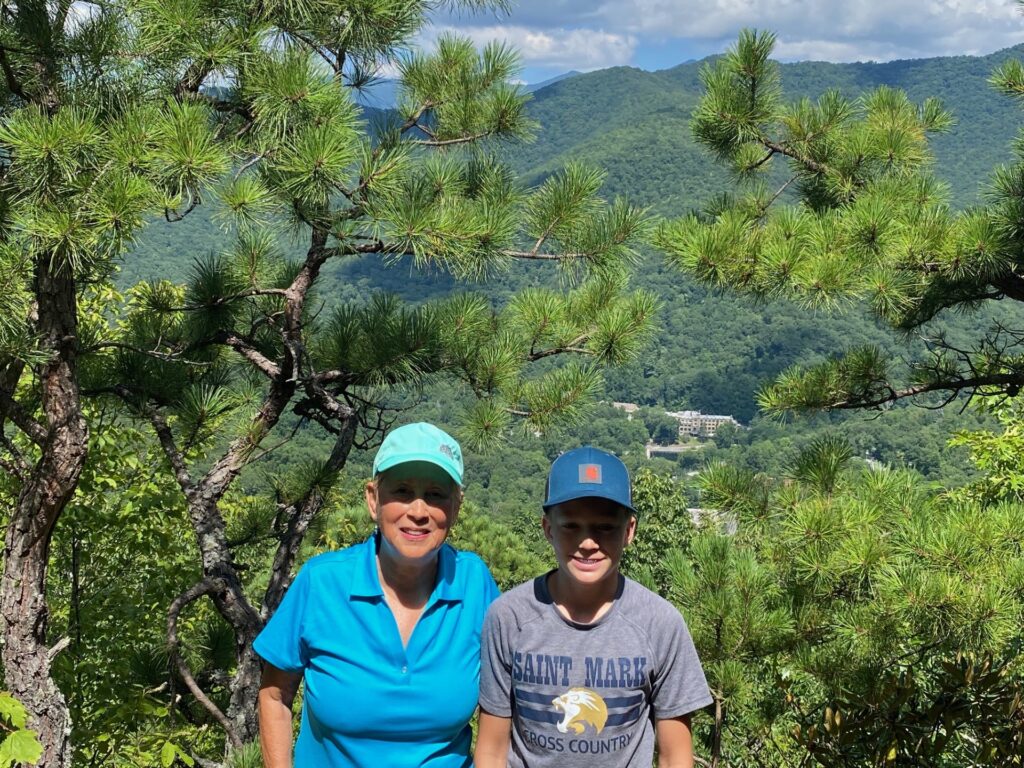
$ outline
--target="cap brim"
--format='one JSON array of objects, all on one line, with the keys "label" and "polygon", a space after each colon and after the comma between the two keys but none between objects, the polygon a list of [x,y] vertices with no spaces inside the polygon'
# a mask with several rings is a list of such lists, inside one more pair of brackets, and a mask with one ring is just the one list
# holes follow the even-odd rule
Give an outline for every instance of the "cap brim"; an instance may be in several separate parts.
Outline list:
[{"label": "cap brim", "polygon": [[546,511],[560,504],[579,499],[588,498],[598,498],[608,500],[616,503],[636,516],[638,514],[635,509],[631,505],[623,503],[620,499],[610,494],[588,489],[587,490],[577,489],[577,490],[561,495],[563,496],[548,499],[541,507]]},{"label": "cap brim", "polygon": [[380,473],[399,465],[412,462],[421,462],[430,464],[439,467],[461,487],[463,485],[461,476],[455,466],[447,464],[432,454],[402,454],[404,455],[393,456],[378,465],[374,468],[375,473]]}]

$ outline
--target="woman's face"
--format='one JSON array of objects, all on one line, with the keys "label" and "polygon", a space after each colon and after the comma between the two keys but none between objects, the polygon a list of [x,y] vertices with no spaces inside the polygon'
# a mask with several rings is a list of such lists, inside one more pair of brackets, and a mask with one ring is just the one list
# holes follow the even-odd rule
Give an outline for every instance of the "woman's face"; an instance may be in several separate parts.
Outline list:
[{"label": "woman's face", "polygon": [[446,539],[449,531],[456,519],[461,502],[461,490],[450,476],[437,466],[426,462],[407,462],[384,471],[366,486],[366,499],[369,510],[381,533],[381,556],[390,558],[397,564],[409,564],[426,563],[432,560]]}]

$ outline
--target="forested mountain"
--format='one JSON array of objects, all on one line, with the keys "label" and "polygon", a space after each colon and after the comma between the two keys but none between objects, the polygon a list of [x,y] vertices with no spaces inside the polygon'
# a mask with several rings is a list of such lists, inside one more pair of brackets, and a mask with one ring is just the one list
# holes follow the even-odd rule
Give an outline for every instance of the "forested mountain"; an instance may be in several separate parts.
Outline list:
[{"label": "forested mountain", "polygon": [[[756,306],[742,298],[710,292],[669,267],[653,252],[646,255],[633,281],[656,292],[663,305],[658,318],[659,335],[642,362],[611,371],[607,380],[606,397],[676,410],[692,409],[733,415],[745,424],[756,418],[755,392],[771,378],[797,362],[814,362],[851,343],[878,343],[890,349],[899,341],[853,305],[840,315],[816,315],[782,302]],[[688,121],[700,95],[699,71],[705,62],[691,62],[654,73],[623,66],[565,78],[535,92],[527,110],[538,126],[532,143],[508,145],[506,158],[528,184],[535,184],[569,161],[577,160],[606,169],[605,195],[625,195],[662,215],[677,214],[707,201],[729,184],[725,171],[695,144]],[[1024,51],[1024,45],[981,57],[962,56],[883,63],[830,64],[816,61],[781,65],[782,81],[787,96],[815,98],[831,87],[851,97],[881,85],[905,89],[914,101],[936,95],[958,119],[954,127],[934,140],[937,173],[950,185],[952,206],[963,207],[978,201],[991,169],[1008,156],[1008,147],[1021,122],[1016,106],[990,88],[986,80],[996,65]],[[907,461],[928,475],[954,481],[961,476],[962,456],[940,450],[948,436],[964,421],[951,415],[940,418],[899,409],[878,421],[858,414],[847,429],[868,452],[884,461]],[[179,224],[158,223],[147,230],[135,254],[125,261],[121,284],[159,277],[181,280],[195,259],[227,246],[207,206]],[[319,298],[326,304],[363,297],[383,288],[413,302],[448,293],[456,283],[441,271],[423,275],[404,263],[385,265],[375,256],[327,263],[327,287]],[[497,302],[525,283],[544,285],[560,279],[550,267],[539,265],[532,269],[491,276],[483,289]],[[988,326],[994,318],[975,314],[935,328],[955,340],[964,329]],[[803,421],[789,425],[786,434],[812,433],[835,418],[813,426]],[[763,438],[776,446],[783,435],[772,428]],[[365,114],[372,121],[383,117],[379,110],[368,108]],[[902,447],[908,433],[917,436]]]},{"label": "forested mountain", "polygon": [[[529,114],[541,124],[535,143],[510,153],[510,160],[528,181],[536,181],[570,159],[584,159],[608,170],[607,190],[629,195],[665,214],[696,205],[724,187],[722,173],[696,145],[689,129],[689,119],[700,95],[699,71],[707,63],[701,60],[653,73],[622,66],[581,75],[535,92]],[[989,87],[987,80],[994,68],[1004,61],[1021,55],[1024,45],[983,56],[962,56],[874,63],[835,64],[822,62],[804,62],[781,65],[782,87],[788,95],[814,98],[832,88],[851,98],[882,85],[905,90],[913,101],[938,97],[957,119],[956,126],[933,142],[939,175],[950,184],[953,204],[961,208],[976,201],[981,191],[978,185],[1005,156],[1008,145],[1020,125],[1020,116],[1013,104]]]}]

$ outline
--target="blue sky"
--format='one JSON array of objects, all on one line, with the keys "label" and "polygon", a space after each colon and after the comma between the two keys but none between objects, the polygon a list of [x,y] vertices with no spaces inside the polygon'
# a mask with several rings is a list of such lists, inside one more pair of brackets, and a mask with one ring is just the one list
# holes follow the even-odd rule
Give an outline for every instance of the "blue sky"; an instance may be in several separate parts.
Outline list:
[{"label": "blue sky", "polygon": [[772,30],[779,36],[774,56],[780,60],[873,61],[964,54],[986,54],[1024,41],[1024,10],[1015,0],[760,0],[516,0],[510,14],[441,14],[425,32],[421,42],[427,46],[441,31],[456,30],[481,44],[492,39],[506,39],[520,50],[524,62],[523,81],[534,83],[569,70],[587,71],[625,64],[649,70],[662,69],[725,50],[743,26]]}]

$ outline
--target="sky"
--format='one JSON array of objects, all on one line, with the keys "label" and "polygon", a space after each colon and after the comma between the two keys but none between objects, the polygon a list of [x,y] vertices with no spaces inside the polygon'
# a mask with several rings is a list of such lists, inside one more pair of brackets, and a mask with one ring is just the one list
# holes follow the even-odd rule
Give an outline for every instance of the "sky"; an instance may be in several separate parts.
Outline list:
[{"label": "sky", "polygon": [[494,39],[508,40],[520,51],[523,61],[522,81],[536,83],[571,70],[586,71],[624,65],[655,71],[724,51],[735,39],[740,28],[749,27],[774,31],[778,37],[774,58],[783,61],[819,60],[835,62],[874,61],[968,54],[986,54],[1024,41],[1024,6],[1014,0],[513,0],[511,11],[505,15],[448,12],[436,17],[420,41],[427,46],[443,31],[455,31],[481,44]]}]

